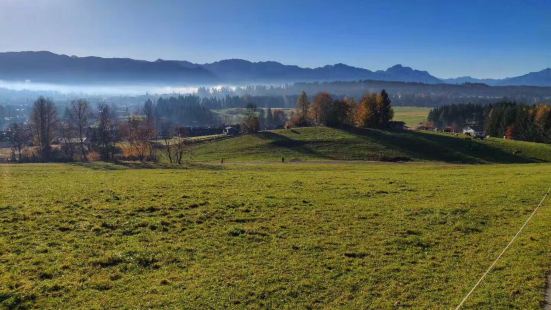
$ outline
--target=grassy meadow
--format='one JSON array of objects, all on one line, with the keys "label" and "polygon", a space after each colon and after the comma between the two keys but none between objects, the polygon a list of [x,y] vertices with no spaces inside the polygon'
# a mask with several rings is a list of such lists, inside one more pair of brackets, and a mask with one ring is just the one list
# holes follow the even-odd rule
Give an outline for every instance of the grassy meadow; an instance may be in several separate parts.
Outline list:
[{"label": "grassy meadow", "polygon": [[393,106],[394,114],[394,121],[401,121],[405,122],[407,127],[413,128],[417,127],[421,123],[426,121],[428,115],[432,108],[426,107],[404,106]]},{"label": "grassy meadow", "polygon": [[[135,169],[109,164],[38,164],[0,165],[0,308],[134,308],[403,308],[453,308],[459,302],[518,229],[551,184],[551,164],[473,165],[455,165],[439,163],[252,163],[192,166],[185,169]],[[509,308],[538,309],[544,297],[545,282],[551,256],[551,204],[548,200],[530,224],[466,304],[466,308]]]}]

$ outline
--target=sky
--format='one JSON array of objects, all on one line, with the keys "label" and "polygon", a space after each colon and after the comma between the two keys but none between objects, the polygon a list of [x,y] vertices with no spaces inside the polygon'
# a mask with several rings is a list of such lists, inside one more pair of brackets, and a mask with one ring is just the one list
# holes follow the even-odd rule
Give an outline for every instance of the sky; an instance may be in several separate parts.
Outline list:
[{"label": "sky", "polygon": [[260,61],[273,60],[288,64],[312,67],[341,63],[377,70],[400,64],[427,71],[438,77],[445,78],[469,75],[480,78],[499,78],[523,74],[551,67],[551,0],[463,0],[459,1],[433,0],[339,0],[143,0],[0,0],[0,51],[47,50],[58,53],[81,56],[122,57],[151,60],[160,59],[174,59],[203,63],[232,58]]}]

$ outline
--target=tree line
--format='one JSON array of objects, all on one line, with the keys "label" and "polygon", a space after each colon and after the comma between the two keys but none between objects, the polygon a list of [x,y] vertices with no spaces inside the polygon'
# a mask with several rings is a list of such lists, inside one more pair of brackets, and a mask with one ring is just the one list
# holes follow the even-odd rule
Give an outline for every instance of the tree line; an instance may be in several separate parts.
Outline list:
[{"label": "tree line", "polygon": [[428,121],[437,128],[450,127],[457,130],[467,126],[478,126],[482,128],[487,135],[498,137],[536,142],[551,143],[551,105],[545,104],[538,104],[530,105],[507,101],[500,102],[486,105],[476,104],[454,104],[435,108],[428,114]]},{"label": "tree line", "polygon": [[367,93],[357,102],[352,98],[335,99],[328,93],[324,92],[317,94],[311,103],[307,95],[303,90],[297,100],[296,107],[291,117],[289,125],[297,127],[310,126],[329,126],[333,127],[350,126],[354,126],[364,128],[387,128],[391,125],[393,116],[393,111],[390,98],[387,91],[383,90],[379,93]]},{"label": "tree line", "polygon": [[323,92],[317,94],[312,102],[304,91],[298,96],[294,110],[291,114],[289,120],[285,121],[288,117],[280,110],[276,110],[268,109],[266,116],[263,109],[259,110],[256,105],[252,104],[247,105],[246,113],[241,126],[242,131],[246,133],[253,133],[263,129],[272,129],[280,127],[297,127],[318,126],[341,127],[380,128],[387,128],[392,125],[393,111],[390,98],[387,91],[383,90],[379,93],[366,93],[357,104],[353,98],[334,99],[329,93]]},{"label": "tree line", "polygon": [[62,115],[59,115],[57,108],[52,100],[40,97],[33,103],[28,122],[18,122],[10,124],[5,132],[12,151],[12,160],[21,162],[26,161],[64,161],[77,159],[88,160],[91,153],[95,154],[103,160],[110,160],[114,154],[115,144],[119,135],[118,121],[109,105],[99,103],[96,111],[92,111],[90,104],[85,100],[75,100],[71,102]]},{"label": "tree line", "polygon": [[178,96],[162,97],[157,100],[174,102],[175,101],[185,105],[199,105],[207,109],[216,110],[216,109],[239,108],[246,107],[248,104],[253,103],[258,107],[267,108],[289,108],[293,107],[296,101],[297,95],[250,95],[245,93],[236,94],[235,92],[228,90],[228,92],[223,95],[203,91],[202,93],[200,88],[199,91],[196,95],[182,95]]},{"label": "tree line", "polygon": [[[179,97],[160,98],[155,102],[149,99],[133,113],[128,115],[126,110],[122,116],[115,111],[115,107],[102,103],[94,107],[87,101],[82,99],[71,101],[65,108],[59,109],[52,100],[42,97],[38,98],[32,105],[27,121],[11,123],[4,132],[11,149],[11,160],[20,162],[45,161],[78,161],[100,160],[109,161],[118,159],[147,161],[156,160],[159,150],[169,162],[182,164],[185,152],[189,149],[190,140],[189,136],[194,135],[196,131],[204,135],[222,133],[223,124],[216,113],[205,107],[198,96],[177,96]],[[283,128],[288,118],[282,109],[256,109],[256,105],[248,104],[254,107],[255,123],[251,129],[243,125],[243,132],[251,132],[263,129]],[[247,115],[245,115],[243,124],[247,122]]]},{"label": "tree line", "polygon": [[200,89],[197,94],[202,97],[216,97],[221,98],[225,96],[250,96],[258,106],[269,107],[276,107],[272,105],[265,105],[260,99],[271,97],[267,103],[277,104],[277,107],[291,107],[296,100],[297,95],[302,91],[312,94],[327,92],[336,98],[352,97],[356,100],[360,100],[366,92],[377,92],[384,88],[389,94],[394,106],[419,106],[434,107],[468,101],[473,103],[488,104],[501,100],[521,102],[532,104],[542,102],[551,103],[551,87],[521,86],[490,86],[479,83],[451,84],[429,84],[404,82],[364,80],[360,81],[308,82],[302,82],[277,86],[269,86],[255,85],[235,88],[209,89]]},{"label": "tree line", "polygon": [[[31,111],[27,122],[21,122],[11,123],[5,132],[7,140],[11,148],[11,161],[23,162],[40,161],[40,162],[63,161],[114,160],[117,153],[123,158],[144,160],[154,158],[153,144],[152,139],[156,138],[153,115],[141,112],[121,119],[117,116],[113,107],[104,103],[98,104],[94,110],[88,101],[82,99],[71,101],[61,114],[52,100],[40,96],[32,105]],[[144,110],[148,107],[146,103]]]}]

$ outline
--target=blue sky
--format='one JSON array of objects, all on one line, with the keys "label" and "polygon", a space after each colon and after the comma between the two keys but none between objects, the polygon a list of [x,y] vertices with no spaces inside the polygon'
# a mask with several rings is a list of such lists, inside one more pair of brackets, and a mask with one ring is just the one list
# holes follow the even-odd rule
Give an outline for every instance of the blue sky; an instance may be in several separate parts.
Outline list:
[{"label": "blue sky", "polygon": [[230,58],[241,58],[256,61],[271,60],[311,67],[341,62],[374,70],[383,69],[398,63],[429,71],[440,78],[470,75],[483,78],[512,76],[551,67],[551,0],[451,1],[440,0],[396,1],[264,0],[179,0],[0,0],[0,51],[43,50],[82,56],[127,57],[152,60],[159,58],[188,60],[201,63]]}]

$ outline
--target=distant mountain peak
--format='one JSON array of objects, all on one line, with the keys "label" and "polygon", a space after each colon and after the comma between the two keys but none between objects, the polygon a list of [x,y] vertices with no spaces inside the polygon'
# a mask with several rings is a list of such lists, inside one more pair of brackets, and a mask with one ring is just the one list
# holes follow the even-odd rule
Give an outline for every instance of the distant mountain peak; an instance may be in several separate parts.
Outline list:
[{"label": "distant mountain peak", "polygon": [[401,64],[397,64],[393,66],[392,66],[387,69],[387,71],[389,70],[404,69],[413,69],[410,67],[405,67]]},{"label": "distant mountain peak", "polygon": [[428,73],[427,71],[414,69],[413,68],[408,66],[404,66],[401,64],[397,64],[393,66],[388,68],[386,71],[387,72],[413,72]]},{"label": "distant mountain peak", "polygon": [[210,63],[211,64],[229,63],[242,64],[252,64],[252,62],[247,60],[236,58],[232,58],[230,59],[225,59],[217,61]]},{"label": "distant mountain peak", "polygon": [[402,64],[397,64],[391,67],[390,67],[385,70],[380,70],[376,72],[387,77],[384,79],[391,81],[391,80],[407,82],[418,82],[431,84],[442,83],[441,80],[433,76],[426,71],[417,70],[407,66],[403,66]]},{"label": "distant mountain peak", "polygon": [[498,85],[524,85],[529,86],[527,85],[534,86],[551,86],[551,68],[547,68],[540,71],[535,72],[531,72],[527,74],[515,77],[506,78],[498,81]]}]

